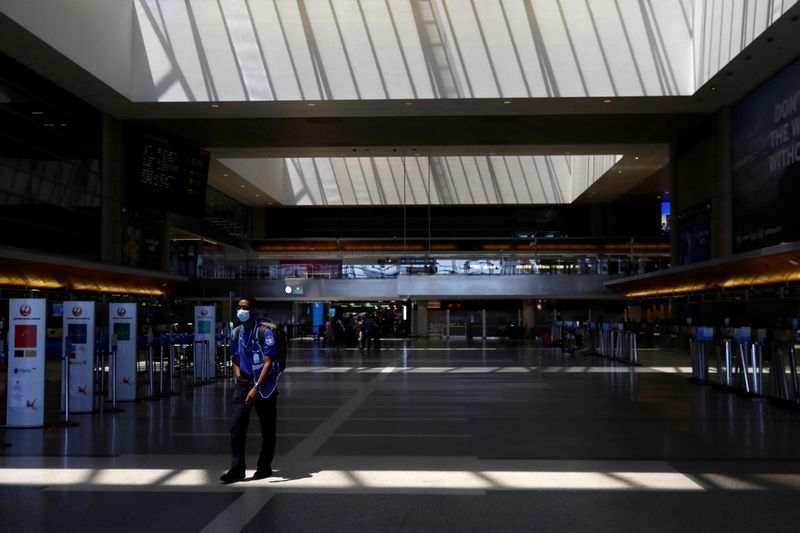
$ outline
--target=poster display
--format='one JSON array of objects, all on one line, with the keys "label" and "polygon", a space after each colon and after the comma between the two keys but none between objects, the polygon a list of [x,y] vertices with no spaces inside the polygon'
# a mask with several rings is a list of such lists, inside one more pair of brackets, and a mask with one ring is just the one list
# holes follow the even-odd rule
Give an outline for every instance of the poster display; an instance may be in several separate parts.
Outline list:
[{"label": "poster display", "polygon": [[[216,348],[215,343],[216,306],[196,306],[194,316],[194,335],[195,349],[194,358],[195,362],[194,367],[194,376],[195,380],[202,379],[212,379],[216,377],[215,352]],[[208,351],[204,354],[201,347],[202,341],[207,341],[208,345]]]},{"label": "poster display", "polygon": [[800,212],[797,208],[797,200],[800,193],[800,60],[796,60],[737,104],[732,111],[732,149],[734,252],[741,252],[800,239]]},{"label": "poster display", "polygon": [[[109,353],[113,354],[116,348],[116,401],[136,401],[137,338],[137,303],[109,303]],[[114,372],[109,372],[109,398],[111,398],[112,390],[112,382]]]},{"label": "poster display", "polygon": [[[89,413],[93,411],[94,386],[93,373],[95,346],[95,303],[90,301],[65,301],[63,305],[63,354],[68,354],[69,364],[66,359],[62,359],[62,377],[66,372],[69,367],[69,387],[70,413]],[[67,380],[62,379],[62,409],[65,408],[64,394]]]},{"label": "poster display", "polygon": [[9,348],[8,365],[8,388],[7,427],[40,427],[44,425],[45,346],[46,338],[46,299],[9,299],[9,319],[8,344]]}]

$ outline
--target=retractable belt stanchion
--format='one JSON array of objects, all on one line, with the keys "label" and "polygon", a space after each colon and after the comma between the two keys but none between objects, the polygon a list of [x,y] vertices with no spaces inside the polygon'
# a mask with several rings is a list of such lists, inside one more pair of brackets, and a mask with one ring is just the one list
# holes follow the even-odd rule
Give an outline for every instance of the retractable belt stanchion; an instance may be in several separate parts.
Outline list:
[{"label": "retractable belt stanchion", "polygon": [[165,348],[163,340],[163,336],[160,344],[159,357],[159,395],[163,397],[165,395],[164,386],[164,377],[165,355]]},{"label": "retractable belt stanchion", "polygon": [[204,383],[209,384],[213,382],[212,375],[212,359],[209,340],[203,340],[204,356],[204,360],[205,378]]},{"label": "retractable belt stanchion", "polygon": [[97,365],[96,384],[97,382],[96,393],[100,398],[100,404],[102,409],[103,401],[105,396],[106,388],[105,384],[106,374],[105,364],[106,358],[106,341],[103,337],[102,330],[96,343]]},{"label": "retractable belt stanchion", "polygon": [[604,356],[608,356],[610,324],[602,322],[599,335],[599,355]]},{"label": "retractable belt stanchion", "polygon": [[202,343],[194,340],[192,354],[193,358],[192,379],[191,387],[198,387],[203,384],[202,375],[202,357],[201,350],[197,350],[199,345],[202,350]]},{"label": "retractable belt stanchion", "polygon": [[113,413],[123,412],[125,410],[117,406],[117,397],[116,393],[117,383],[117,345],[113,343],[109,358],[111,373],[111,385],[112,407],[106,410]]},{"label": "retractable belt stanchion", "polygon": [[707,349],[713,341],[713,337],[714,333],[713,328],[701,327],[696,327],[694,338],[690,338],[690,348],[692,368],[692,376],[687,380],[693,383],[704,384],[708,384]]},{"label": "retractable belt stanchion", "polygon": [[638,355],[637,336],[636,332],[628,332],[628,362],[633,365],[638,365]]},{"label": "retractable belt stanchion", "polygon": [[70,420],[70,373],[71,355],[75,349],[72,345],[68,351],[65,346],[63,359],[64,363],[64,420],[55,423],[56,426],[63,427],[74,427],[79,425],[78,422]]},{"label": "retractable belt stanchion", "polygon": [[789,385],[786,376],[784,353],[784,348],[780,346],[773,346],[770,361],[770,378],[775,398],[781,401],[790,401]]},{"label": "retractable belt stanchion", "polygon": [[749,378],[749,373],[747,359],[751,337],[751,328],[747,327],[743,327],[734,329],[734,340],[737,346],[738,357],[736,363],[737,382],[741,382],[743,388],[745,393],[751,393],[751,384]]},{"label": "retractable belt stanchion", "polygon": [[154,339],[149,338],[146,352],[147,356],[146,367],[147,365],[147,393],[146,400],[155,400],[159,399],[159,396],[154,394],[154,364],[153,347]]},{"label": "retractable belt stanchion", "polygon": [[223,329],[223,341],[224,368],[223,377],[227,378],[231,376],[231,366],[229,360],[230,353],[228,340],[230,337],[230,333],[227,327]]},{"label": "retractable belt stanchion", "polygon": [[750,350],[753,393],[756,398],[753,399],[763,399],[763,349],[764,343],[759,341],[751,344]]},{"label": "retractable belt stanchion", "polygon": [[797,347],[793,345],[789,349],[788,353],[790,368],[793,392],[791,400],[795,405],[800,405],[800,383],[798,379],[796,360],[796,353],[795,348]]},{"label": "retractable belt stanchion", "polygon": [[733,357],[733,347],[731,339],[725,339],[723,344],[724,348],[725,364],[725,378],[724,382],[725,386],[732,389],[734,385],[733,380],[733,368],[734,364]]},{"label": "retractable belt stanchion", "polygon": [[103,341],[99,340],[96,340],[95,344],[93,360],[93,382],[95,385],[94,392],[95,396],[100,394],[102,379],[101,345]]},{"label": "retractable belt stanchion", "polygon": [[174,354],[175,350],[170,337],[170,341],[168,345],[168,371],[167,375],[168,381],[168,386],[167,395],[176,395],[179,393],[174,390],[174,371],[175,367],[174,360]]}]

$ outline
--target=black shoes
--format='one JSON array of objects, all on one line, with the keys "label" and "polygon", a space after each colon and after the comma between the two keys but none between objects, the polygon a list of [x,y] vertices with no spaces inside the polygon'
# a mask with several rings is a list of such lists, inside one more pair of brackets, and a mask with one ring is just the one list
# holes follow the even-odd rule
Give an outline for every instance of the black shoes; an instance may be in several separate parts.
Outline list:
[{"label": "black shoes", "polygon": [[259,469],[253,474],[252,479],[254,480],[258,480],[267,478],[272,477],[273,473],[271,469]]},{"label": "black shoes", "polygon": [[[234,483],[245,479],[245,473],[231,470],[228,471],[219,478],[225,484]],[[272,477],[273,473],[271,469],[259,469],[252,475],[252,480],[258,480]]]},{"label": "black shoes", "polygon": [[238,472],[230,470],[224,474],[219,479],[225,484],[233,483],[239,481],[244,480],[245,476],[244,472]]}]

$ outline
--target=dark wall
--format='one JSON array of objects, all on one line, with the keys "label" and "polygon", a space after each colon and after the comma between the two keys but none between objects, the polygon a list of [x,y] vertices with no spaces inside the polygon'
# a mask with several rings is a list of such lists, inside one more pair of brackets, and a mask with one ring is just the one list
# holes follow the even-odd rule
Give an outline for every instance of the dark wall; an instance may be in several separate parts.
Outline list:
[{"label": "dark wall", "polygon": [[[660,236],[660,206],[655,203],[594,206],[456,206],[415,207],[315,207],[269,208],[265,210],[265,235],[266,239],[295,238],[401,238],[426,238],[430,229],[431,238],[464,237],[494,237],[507,238],[538,232],[558,232],[561,236],[580,237]],[[599,211],[603,224],[593,224],[593,217]]]}]

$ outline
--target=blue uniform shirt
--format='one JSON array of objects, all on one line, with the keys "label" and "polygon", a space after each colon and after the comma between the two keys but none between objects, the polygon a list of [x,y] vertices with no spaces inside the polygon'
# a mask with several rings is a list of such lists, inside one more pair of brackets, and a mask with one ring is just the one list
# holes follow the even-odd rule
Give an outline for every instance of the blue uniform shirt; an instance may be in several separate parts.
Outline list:
[{"label": "blue uniform shirt", "polygon": [[273,332],[268,328],[264,328],[264,332],[263,337],[259,339],[259,330],[260,326],[257,324],[251,329],[247,329],[243,326],[238,329],[238,341],[234,338],[237,336],[235,328],[232,332],[230,345],[233,362],[239,366],[241,373],[252,375],[254,379],[258,379],[258,375],[261,371],[267,357],[272,358],[276,353],[275,338]]}]

